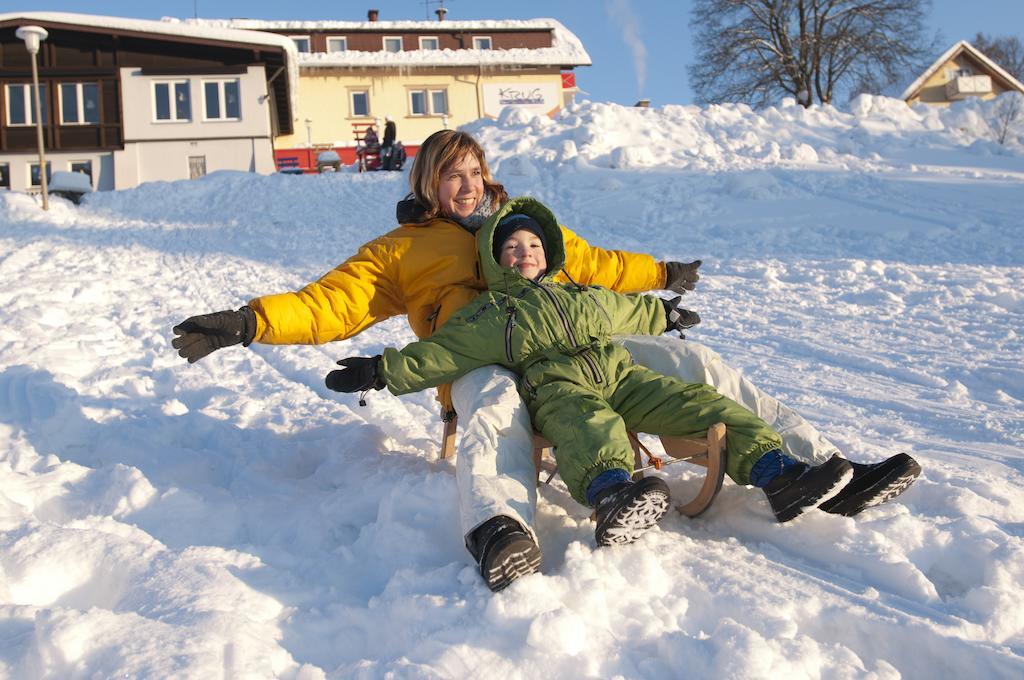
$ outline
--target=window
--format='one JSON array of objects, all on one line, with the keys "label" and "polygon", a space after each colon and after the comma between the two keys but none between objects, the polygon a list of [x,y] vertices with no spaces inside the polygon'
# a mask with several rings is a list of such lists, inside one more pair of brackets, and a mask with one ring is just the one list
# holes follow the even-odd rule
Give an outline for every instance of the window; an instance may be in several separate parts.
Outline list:
[{"label": "window", "polygon": [[240,83],[238,79],[232,80],[203,81],[204,108],[205,120],[240,120]]},{"label": "window", "polygon": [[69,164],[70,171],[74,173],[81,173],[87,175],[90,179],[90,185],[92,182],[92,160],[80,160],[78,161],[70,161]]},{"label": "window", "polygon": [[403,48],[402,38],[399,36],[383,36],[383,51],[394,53],[401,52]]},{"label": "window", "polygon": [[328,53],[341,52],[347,51],[347,37],[327,37],[327,49]]},{"label": "window", "polygon": [[448,112],[447,99],[446,90],[435,90],[430,92],[431,100],[431,107],[433,115],[446,115]]},{"label": "window", "polygon": [[10,189],[10,169],[8,163],[0,163],[0,188],[5,189]]},{"label": "window", "polygon": [[370,115],[369,100],[368,91],[363,90],[359,91],[351,91],[350,95],[351,105],[351,115],[355,117],[366,117]]},{"label": "window", "polygon": [[431,36],[429,37],[419,37],[419,49],[424,50],[439,50],[439,38]]},{"label": "window", "polygon": [[189,176],[190,179],[197,179],[205,176],[207,172],[205,156],[188,156]]},{"label": "window", "polygon": [[482,50],[488,50],[492,49],[492,39],[488,36],[478,36],[472,38],[473,49]]},{"label": "window", "polygon": [[439,89],[437,90],[410,90],[409,94],[410,98],[410,111],[412,115],[446,115],[448,111],[446,90]]},{"label": "window", "polygon": [[[7,123],[12,126],[26,125],[32,125],[36,123],[34,112],[35,106],[33,89],[31,84],[10,84],[6,85],[7,98]],[[46,84],[40,84],[40,101],[42,112],[42,124],[47,124],[46,101]]]},{"label": "window", "polygon": [[[30,178],[29,186],[36,187],[41,186],[40,167],[38,162],[30,164],[29,168]],[[51,165],[50,161],[46,161],[46,177],[48,184],[51,177]]]},{"label": "window", "polygon": [[189,81],[185,80],[177,81],[154,82],[154,99],[155,121],[191,121],[191,110]]},{"label": "window", "polygon": [[311,49],[310,39],[309,36],[289,36],[295,44],[296,48],[299,53],[310,53]]},{"label": "window", "polygon": [[62,83],[59,89],[60,99],[61,125],[91,125],[100,123],[99,92],[97,83]]}]

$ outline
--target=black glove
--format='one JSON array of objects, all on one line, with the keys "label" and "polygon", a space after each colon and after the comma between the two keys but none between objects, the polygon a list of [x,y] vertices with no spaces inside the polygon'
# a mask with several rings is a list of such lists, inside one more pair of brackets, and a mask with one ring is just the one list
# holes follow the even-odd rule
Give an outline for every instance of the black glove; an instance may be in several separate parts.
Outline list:
[{"label": "black glove", "polygon": [[176,336],[171,343],[181,357],[186,358],[190,364],[221,348],[238,344],[248,347],[253,341],[256,330],[256,320],[255,313],[249,306],[244,306],[237,310],[227,310],[190,317],[171,329]]},{"label": "black glove", "polygon": [[671,300],[660,299],[664,306],[666,317],[666,332],[673,330],[680,330],[680,336],[684,337],[682,331],[690,328],[700,323],[700,317],[696,312],[676,306],[682,301],[682,296],[678,296]]},{"label": "black glove", "polygon": [[325,382],[327,387],[334,391],[349,393],[365,391],[372,389],[377,390],[384,388],[386,384],[377,371],[382,355],[377,355],[373,357],[349,357],[338,361],[337,364],[346,368],[332,371],[326,376]]},{"label": "black glove", "polygon": [[664,263],[666,271],[666,280],[664,289],[681,294],[694,290],[696,283],[700,278],[697,272],[702,263],[701,259],[689,263],[685,263],[669,261]]}]

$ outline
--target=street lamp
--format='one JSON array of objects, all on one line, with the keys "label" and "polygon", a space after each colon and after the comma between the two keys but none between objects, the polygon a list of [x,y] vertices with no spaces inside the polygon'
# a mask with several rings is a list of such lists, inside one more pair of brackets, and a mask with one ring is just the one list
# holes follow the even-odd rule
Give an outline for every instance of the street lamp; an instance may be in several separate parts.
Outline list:
[{"label": "street lamp", "polygon": [[35,112],[36,121],[40,179],[42,194],[42,206],[44,210],[48,210],[48,193],[42,121],[40,91],[38,77],[37,56],[40,46],[40,42],[47,38],[48,32],[40,26],[24,26],[16,29],[16,36],[24,41],[27,49],[31,56]]}]

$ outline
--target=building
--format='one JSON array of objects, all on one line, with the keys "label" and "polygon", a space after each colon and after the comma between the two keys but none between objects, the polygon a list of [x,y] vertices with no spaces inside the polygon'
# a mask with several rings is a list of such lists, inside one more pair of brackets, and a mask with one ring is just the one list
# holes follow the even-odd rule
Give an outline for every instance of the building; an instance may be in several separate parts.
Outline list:
[{"label": "building", "polygon": [[191,25],[270,32],[293,39],[299,54],[299,101],[293,133],[283,133],[274,140],[278,157],[301,158],[303,167],[312,167],[314,151],[332,147],[348,164],[354,162],[357,139],[369,123],[379,127],[386,115],[397,124],[398,139],[413,153],[422,140],[438,129],[453,128],[483,117],[496,117],[508,106],[552,116],[577,94],[574,68],[592,64],[579,39],[560,23],[552,19],[461,21],[444,20],[444,10],[438,10],[439,21],[380,21],[378,11],[370,10],[366,21],[268,21],[244,19],[187,21]]},{"label": "building", "polygon": [[47,171],[68,170],[86,173],[97,190],[129,188],[146,181],[194,178],[215,170],[230,169],[268,173],[274,171],[273,138],[292,135],[298,73],[293,42],[280,36],[246,31],[208,28],[174,23],[66,13],[30,12],[0,14],[0,179],[4,188],[25,191],[40,185],[30,59],[24,43],[15,36],[18,26],[39,25],[49,33],[38,54]]},{"label": "building", "polygon": [[905,89],[901,96],[908,104],[923,103],[942,106],[973,96],[990,99],[1008,91],[1024,92],[1024,85],[1002,68],[966,41],[959,41],[935,61],[921,76]]}]

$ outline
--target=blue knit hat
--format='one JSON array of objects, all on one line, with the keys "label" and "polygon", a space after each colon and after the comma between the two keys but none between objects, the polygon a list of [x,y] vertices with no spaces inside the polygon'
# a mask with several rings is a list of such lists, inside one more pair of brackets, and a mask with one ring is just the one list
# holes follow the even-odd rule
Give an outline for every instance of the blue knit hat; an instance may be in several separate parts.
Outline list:
[{"label": "blue knit hat", "polygon": [[543,228],[536,220],[526,214],[516,213],[507,216],[500,220],[494,231],[492,241],[492,253],[496,262],[500,262],[500,255],[503,244],[515,231],[526,230],[536,235],[539,238],[547,256],[547,243]]}]

